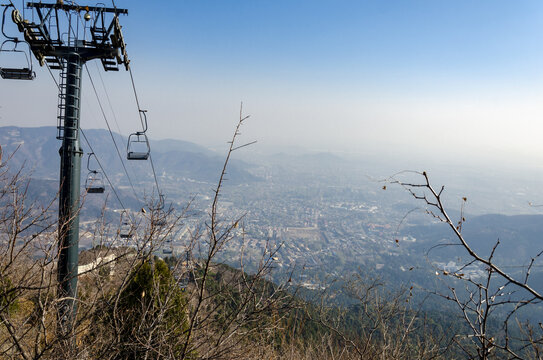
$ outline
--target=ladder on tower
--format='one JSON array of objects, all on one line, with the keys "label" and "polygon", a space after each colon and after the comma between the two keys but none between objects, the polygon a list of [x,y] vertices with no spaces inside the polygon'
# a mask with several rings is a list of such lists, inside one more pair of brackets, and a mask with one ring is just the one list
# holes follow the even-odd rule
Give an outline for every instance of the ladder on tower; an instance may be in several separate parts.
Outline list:
[{"label": "ladder on tower", "polygon": [[59,81],[58,107],[57,110],[57,134],[56,139],[60,140],[64,139],[64,123],[66,107],[66,81],[67,75],[65,66],[62,66],[59,68],[64,69],[60,72]]}]

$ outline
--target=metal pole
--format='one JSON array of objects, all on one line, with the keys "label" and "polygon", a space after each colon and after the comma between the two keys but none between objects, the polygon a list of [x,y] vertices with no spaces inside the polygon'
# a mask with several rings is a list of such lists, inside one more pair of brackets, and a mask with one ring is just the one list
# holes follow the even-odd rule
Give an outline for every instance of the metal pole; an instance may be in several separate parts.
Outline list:
[{"label": "metal pole", "polygon": [[66,75],[65,87],[59,89],[65,93],[64,136],[62,146],[59,151],[61,156],[60,175],[59,216],[59,235],[58,286],[59,295],[61,299],[59,311],[59,329],[63,335],[71,335],[76,316],[77,308],[77,293],[78,257],[79,227],[80,185],[81,162],[82,152],[79,140],[79,129],[81,90],[82,60],[78,54],[74,53],[65,57]]}]

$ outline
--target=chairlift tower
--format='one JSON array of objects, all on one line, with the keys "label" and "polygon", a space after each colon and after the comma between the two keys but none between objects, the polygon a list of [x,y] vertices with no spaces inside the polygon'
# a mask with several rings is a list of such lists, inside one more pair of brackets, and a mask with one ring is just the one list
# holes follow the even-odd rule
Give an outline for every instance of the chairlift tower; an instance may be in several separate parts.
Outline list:
[{"label": "chairlift tower", "polygon": [[55,3],[27,2],[26,8],[30,10],[32,20],[24,19],[19,11],[14,8],[11,17],[41,66],[47,65],[51,69],[60,70],[59,92],[58,99],[57,139],[63,141],[59,151],[61,159],[60,169],[58,246],[59,250],[58,271],[58,296],[61,300],[59,310],[59,331],[67,335],[72,332],[77,310],[77,289],[81,161],[83,153],[80,144],[80,116],[82,67],[88,60],[99,59],[105,71],[118,71],[121,64],[128,70],[129,66],[118,16],[128,13],[126,9],[112,8],[101,6],[79,6],[71,2],[59,0]]}]

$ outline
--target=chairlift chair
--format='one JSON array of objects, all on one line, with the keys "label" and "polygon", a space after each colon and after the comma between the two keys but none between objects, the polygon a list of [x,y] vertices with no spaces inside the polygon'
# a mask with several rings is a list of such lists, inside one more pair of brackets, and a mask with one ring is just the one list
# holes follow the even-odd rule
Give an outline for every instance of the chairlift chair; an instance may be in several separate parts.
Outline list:
[{"label": "chairlift chair", "polygon": [[[31,60],[25,50],[16,49],[19,43],[26,43],[15,38],[6,40],[0,45],[1,64],[0,65],[0,75],[3,79],[18,80],[33,80],[35,77],[35,73],[32,68],[32,64]],[[6,61],[7,56],[9,53],[18,54],[23,54],[27,67],[19,68],[7,66]],[[12,43],[14,44],[12,49],[6,49],[8,43]],[[17,56],[18,58],[23,59],[23,56]]]},{"label": "chairlift chair", "polygon": [[146,160],[149,158],[150,150],[149,142],[147,137],[145,133],[141,132],[131,133],[128,139],[127,152],[127,160]]},{"label": "chairlift chair", "polygon": [[87,178],[85,182],[85,188],[88,193],[100,193],[98,194],[104,193],[105,189],[102,173],[96,170],[90,168],[90,160],[91,156],[96,157],[94,153],[89,153],[87,160],[87,168],[89,172]]},{"label": "chairlift chair", "polygon": [[88,194],[89,193],[95,193],[100,194],[104,193],[105,189],[105,186],[104,186],[102,174],[96,171],[91,171],[88,175],[85,184],[85,188]]},{"label": "chairlift chair", "polygon": [[133,227],[130,220],[129,219],[127,214],[125,210],[121,215],[121,223],[119,231],[119,237],[123,239],[127,239],[132,238],[133,234]]},{"label": "chairlift chair", "polygon": [[129,238],[132,238],[133,234],[132,233],[132,227],[130,223],[126,221],[122,223],[121,224],[119,233],[120,237],[121,238],[125,239]]},{"label": "chairlift chair", "polygon": [[[22,80],[33,80],[35,77],[35,73],[32,68],[31,53],[30,45],[24,41],[19,40],[17,37],[10,36],[6,33],[4,28],[6,20],[6,13],[9,8],[14,7],[12,3],[11,5],[4,5],[5,7],[2,16],[1,32],[7,40],[3,41],[0,47],[0,75],[3,79]],[[10,57],[15,61],[21,61],[23,58],[26,67],[21,68],[12,66],[5,61]],[[17,9],[13,9],[11,17],[14,22],[22,21],[20,14]],[[28,52],[20,49],[17,45],[24,42],[28,47]],[[7,44],[13,44],[13,48],[9,49]],[[17,54],[22,54],[23,56]]]},{"label": "chairlift chair", "polygon": [[136,132],[129,135],[127,146],[127,160],[148,160],[150,153],[150,146],[149,141],[146,134],[147,129],[147,125],[146,110],[138,110],[143,115],[142,120],[143,127],[143,131]]},{"label": "chairlift chair", "polygon": [[165,243],[162,252],[164,254],[173,254],[173,247],[172,236],[168,236],[168,237],[165,241]]},{"label": "chairlift chair", "polygon": [[132,238],[133,234],[132,233],[132,226],[127,222],[123,222],[121,225],[119,234],[121,239],[122,238],[125,239]]},{"label": "chairlift chair", "polygon": [[172,236],[170,235],[165,241],[165,245],[162,250],[163,254],[173,254],[173,249]]}]

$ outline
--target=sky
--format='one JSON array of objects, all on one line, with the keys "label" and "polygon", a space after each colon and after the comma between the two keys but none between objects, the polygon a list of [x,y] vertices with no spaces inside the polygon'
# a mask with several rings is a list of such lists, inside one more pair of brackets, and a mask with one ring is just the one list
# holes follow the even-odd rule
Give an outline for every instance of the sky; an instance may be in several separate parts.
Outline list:
[{"label": "sky", "polygon": [[[193,0],[153,2],[134,0],[116,0],[116,6],[129,9],[121,21],[140,102],[148,112],[150,137],[182,139],[217,148],[231,137],[243,101],[243,113],[252,116],[242,132],[247,139],[259,141],[255,151],[285,151],[296,148],[354,154],[386,154],[390,156],[424,157],[533,163],[543,159],[543,40],[543,3],[539,0],[424,1],[412,0],[367,1],[363,0],[257,0],[229,1]],[[35,63],[37,78],[34,82],[0,81],[0,124],[26,126],[56,125],[56,89],[50,75]],[[126,72],[106,73],[93,62],[88,67],[108,117],[115,120],[114,129],[126,135],[138,129],[138,116],[129,76]],[[83,83],[82,128],[106,128],[87,75]]]}]

